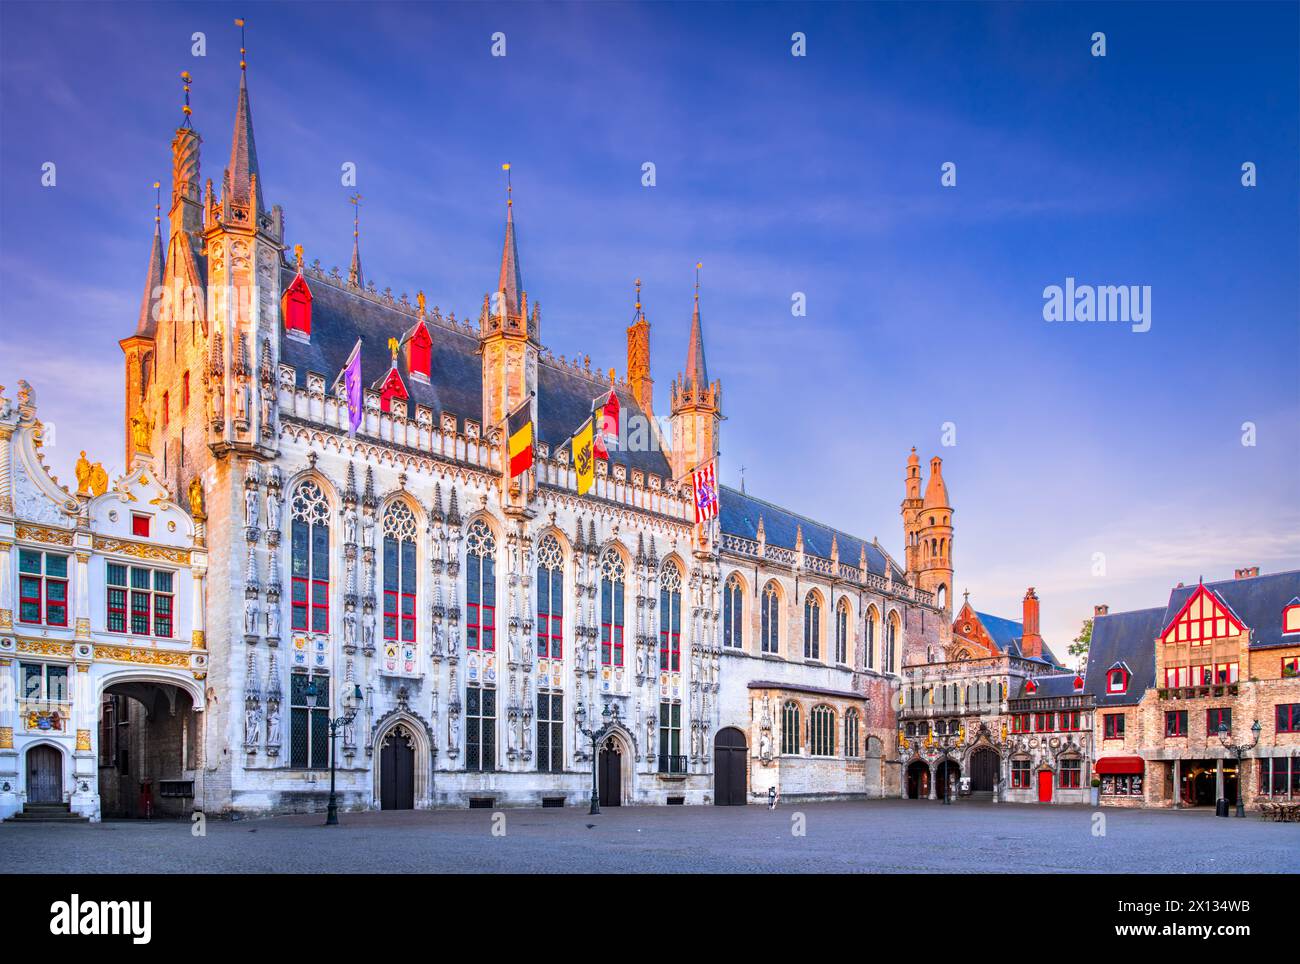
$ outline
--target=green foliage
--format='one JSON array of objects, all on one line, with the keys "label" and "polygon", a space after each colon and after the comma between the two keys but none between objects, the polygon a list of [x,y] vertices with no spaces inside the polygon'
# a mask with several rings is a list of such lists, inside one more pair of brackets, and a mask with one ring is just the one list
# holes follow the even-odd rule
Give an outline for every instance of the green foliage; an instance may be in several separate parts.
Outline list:
[{"label": "green foliage", "polygon": [[1085,659],[1089,651],[1093,627],[1093,618],[1088,618],[1083,621],[1080,633],[1068,648],[1068,654]]}]

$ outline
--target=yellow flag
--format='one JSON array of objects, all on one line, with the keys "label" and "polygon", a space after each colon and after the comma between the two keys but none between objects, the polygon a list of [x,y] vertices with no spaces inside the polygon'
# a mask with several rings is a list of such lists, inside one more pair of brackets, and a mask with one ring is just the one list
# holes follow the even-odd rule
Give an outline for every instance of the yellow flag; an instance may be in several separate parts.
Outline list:
[{"label": "yellow flag", "polygon": [[593,428],[593,420],[589,418],[582,428],[575,434],[572,444],[572,448],[577,479],[578,495],[585,495],[592,487],[594,483]]}]

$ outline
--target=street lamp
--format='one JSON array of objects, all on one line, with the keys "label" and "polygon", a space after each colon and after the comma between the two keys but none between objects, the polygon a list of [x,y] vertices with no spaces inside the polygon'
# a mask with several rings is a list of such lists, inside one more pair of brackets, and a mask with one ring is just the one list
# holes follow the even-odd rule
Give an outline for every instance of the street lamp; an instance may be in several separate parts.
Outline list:
[{"label": "street lamp", "polygon": [[1230,742],[1230,733],[1226,722],[1221,721],[1218,728],[1218,736],[1225,749],[1234,754],[1237,761],[1237,777],[1238,781],[1236,811],[1236,817],[1245,817],[1244,799],[1245,777],[1243,766],[1243,755],[1255,747],[1259,741],[1263,725],[1256,719],[1251,727],[1253,738],[1251,743],[1244,745]]},{"label": "street lamp", "polygon": [[597,747],[599,742],[619,719],[619,706],[606,703],[600,718],[605,722],[600,728],[582,726],[585,719],[585,710],[580,704],[576,712],[579,731],[592,742],[592,785],[589,815],[600,815],[597,775],[598,752]]},{"label": "street lamp", "polygon": [[[354,684],[351,700],[344,703],[344,715],[336,718],[327,718],[330,746],[329,757],[330,779],[330,791],[327,809],[326,826],[338,825],[335,772],[335,755],[336,739],[339,728],[348,726],[354,721],[363,697],[359,685]],[[305,694],[307,704],[313,711],[317,706],[318,692],[314,676],[309,679]]]}]

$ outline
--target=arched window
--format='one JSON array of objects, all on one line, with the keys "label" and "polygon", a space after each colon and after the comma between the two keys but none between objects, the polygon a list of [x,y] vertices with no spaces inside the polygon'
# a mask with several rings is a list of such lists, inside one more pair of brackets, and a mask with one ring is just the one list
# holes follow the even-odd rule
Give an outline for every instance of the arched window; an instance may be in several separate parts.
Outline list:
[{"label": "arched window", "polygon": [[605,552],[601,562],[601,665],[624,667],[624,635],[625,567],[621,556],[612,547]]},{"label": "arched window", "polygon": [[733,573],[728,578],[724,589],[723,647],[740,649],[743,644],[743,586],[738,575]]},{"label": "arched window", "polygon": [[537,560],[537,658],[542,659],[562,659],[563,621],[563,552],[555,535],[546,535],[539,545]]},{"label": "arched window", "polygon": [[859,756],[859,714],[856,708],[850,708],[845,715],[844,753],[846,757],[855,758]]},{"label": "arched window", "polygon": [[848,649],[849,607],[847,601],[842,599],[836,608],[835,645],[835,661],[840,664],[848,663]]},{"label": "arched window", "polygon": [[495,537],[486,523],[480,519],[472,523],[467,534],[466,619],[466,632],[467,648],[471,650],[495,651]]},{"label": "arched window", "polygon": [[324,633],[329,632],[330,560],[329,505],[320,487],[316,482],[308,480],[301,483],[295,490],[291,503],[291,627],[296,630]]},{"label": "arched window", "polygon": [[896,652],[898,623],[896,614],[891,614],[888,624],[886,646],[886,658],[883,662],[885,671],[891,673],[896,672]]},{"label": "arched window", "polygon": [[809,659],[820,659],[820,615],[821,603],[820,596],[814,591],[810,591],[807,595],[805,601],[804,630],[804,658]]},{"label": "arched window", "polygon": [[386,510],[383,525],[383,631],[385,639],[409,643],[416,642],[416,537],[417,529],[415,516],[408,504],[403,501],[395,501]]},{"label": "arched window", "polygon": [[762,599],[761,626],[761,653],[777,654],[779,650],[779,593],[775,582],[769,582],[765,587]]},{"label": "arched window", "polygon": [[936,604],[938,608],[945,609],[947,604],[947,590],[945,584],[941,584],[937,587],[936,596]]},{"label": "arched window", "polygon": [[800,750],[800,711],[797,703],[792,700],[785,703],[782,710],[782,741],[781,750],[782,754],[798,754]]},{"label": "arched window", "polygon": [[868,611],[866,621],[866,668],[875,669],[875,659],[878,617],[878,613],[873,605]]},{"label": "arched window", "polygon": [[824,705],[818,705],[812,711],[810,717],[810,754],[816,756],[827,756],[834,755],[835,749],[835,713],[831,707]]},{"label": "arched window", "polygon": [[668,562],[663,567],[660,577],[660,596],[659,609],[660,631],[660,669],[665,671],[680,672],[681,651],[681,573],[675,564]]}]

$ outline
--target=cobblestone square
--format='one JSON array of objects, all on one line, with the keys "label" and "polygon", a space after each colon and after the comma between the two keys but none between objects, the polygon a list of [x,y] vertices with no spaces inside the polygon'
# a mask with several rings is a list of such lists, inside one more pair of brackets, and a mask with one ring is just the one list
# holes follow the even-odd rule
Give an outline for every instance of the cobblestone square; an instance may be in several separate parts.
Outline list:
[{"label": "cobblestone square", "polygon": [[[886,800],[779,807],[678,807],[608,808],[596,818],[577,808],[344,813],[338,828],[323,828],[323,815],[299,815],[248,821],[208,821],[206,836],[195,837],[185,821],[112,821],[87,825],[0,825],[0,868],[5,872],[114,873],[314,873],[331,872],[435,873],[494,872],[545,873],[904,873],[1271,873],[1300,871],[1300,826],[1245,819],[1216,819],[1211,813],[1105,809],[1105,836],[1093,836],[1093,809]],[[794,834],[801,814],[805,835]]]}]

